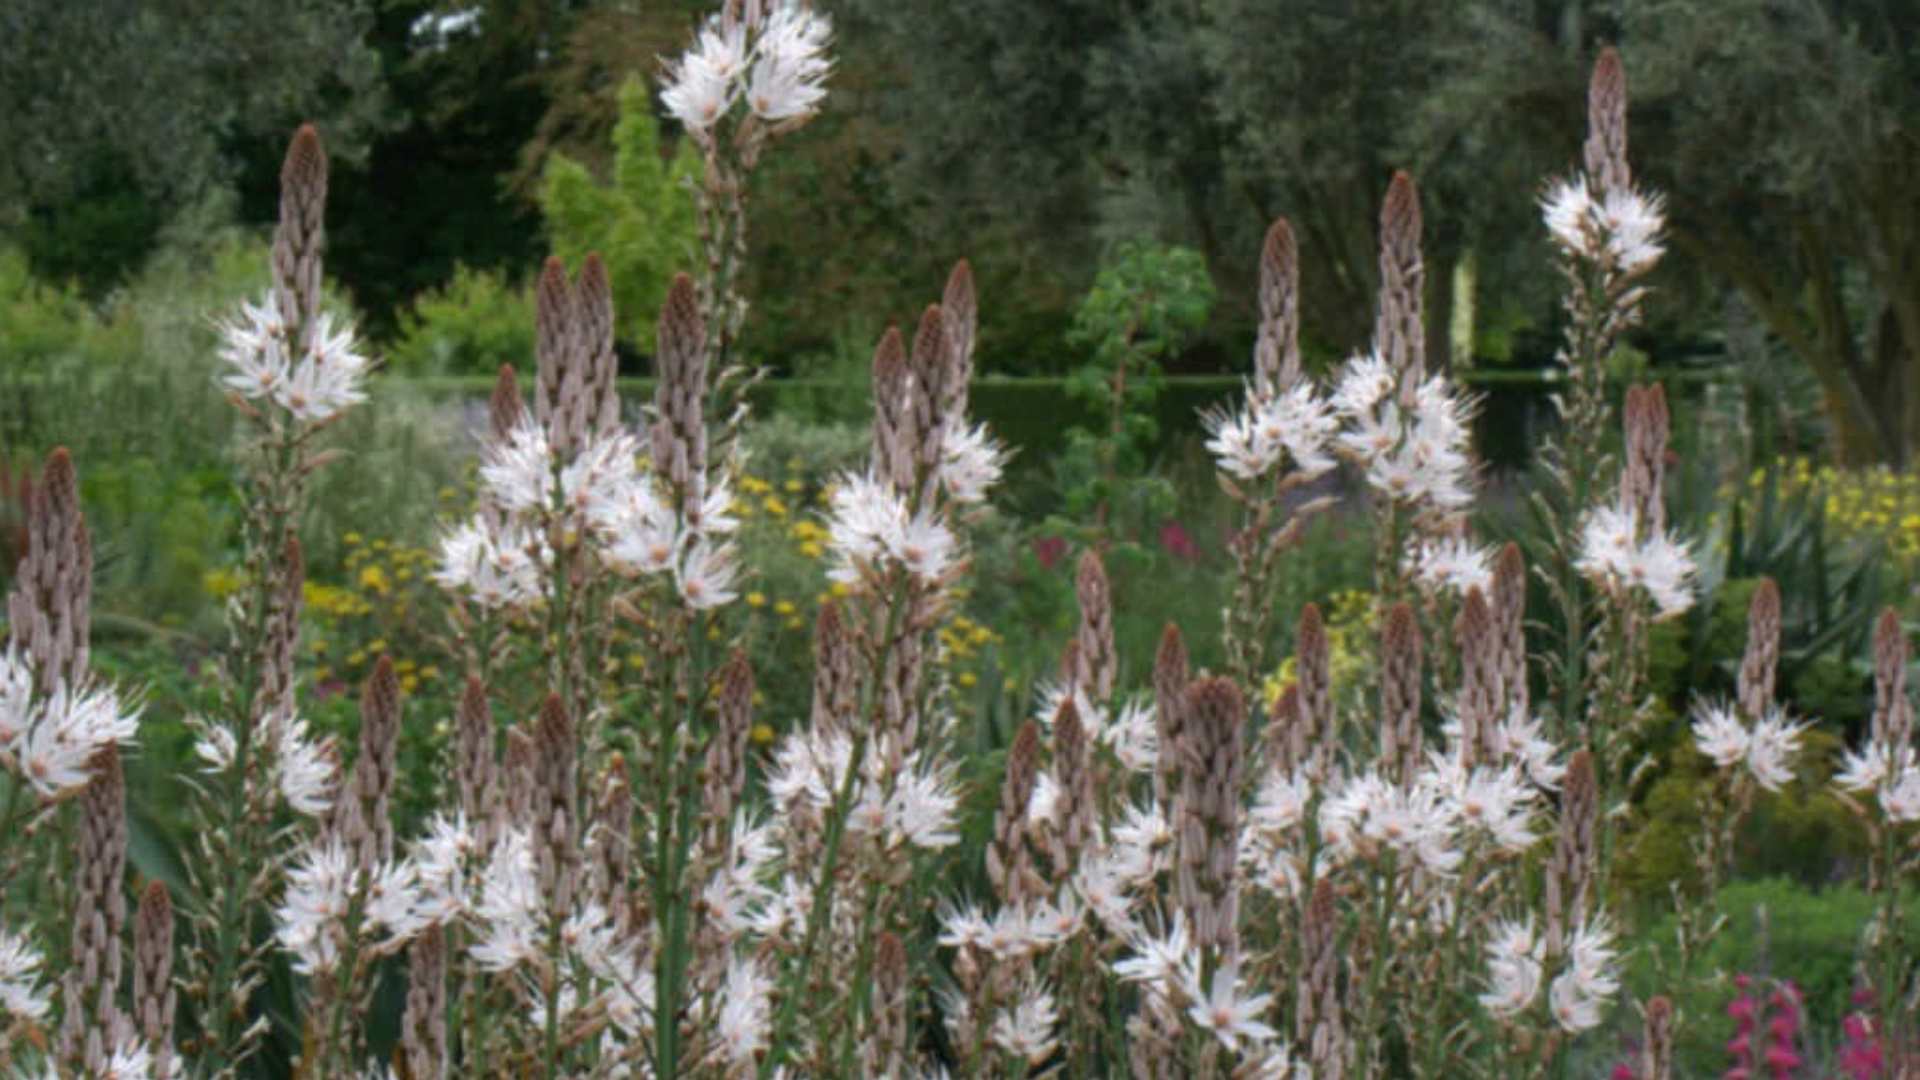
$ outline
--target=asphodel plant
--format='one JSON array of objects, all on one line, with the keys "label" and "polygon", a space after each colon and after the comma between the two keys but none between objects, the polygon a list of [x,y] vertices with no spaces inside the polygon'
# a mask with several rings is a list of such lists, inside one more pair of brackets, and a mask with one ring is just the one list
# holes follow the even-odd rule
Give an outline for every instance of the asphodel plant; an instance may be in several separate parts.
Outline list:
[{"label": "asphodel plant", "polygon": [[[1646,719],[1648,628],[1695,602],[1692,554],[1663,513],[1669,406],[1658,388],[1631,388],[1617,417],[1603,372],[1661,251],[1659,199],[1634,189],[1625,160],[1625,75],[1610,50],[1596,65],[1585,171],[1548,188],[1543,209],[1568,281],[1568,420],[1553,449],[1544,548],[1492,547],[1475,534],[1471,398],[1425,360],[1421,200],[1410,175],[1392,176],[1380,212],[1380,295],[1372,337],[1324,379],[1301,360],[1293,230],[1275,222],[1262,249],[1257,343],[1244,396],[1200,420],[1236,514],[1221,672],[1195,670],[1188,642],[1214,626],[1167,626],[1152,657],[1118,654],[1115,618],[1140,604],[1089,550],[1073,569],[1078,618],[985,791],[964,784],[955,694],[942,678],[940,626],[966,602],[969,527],[990,509],[1006,454],[967,410],[982,308],[964,260],[908,330],[888,329],[872,353],[872,438],[863,464],[834,480],[821,516],[830,556],[810,652],[752,670],[737,610],[754,571],[737,536],[746,412],[737,393],[746,178],[771,143],[823,103],[829,24],[804,4],[731,2],[667,68],[663,101],[702,151],[703,262],[673,281],[658,322],[652,399],[625,403],[618,390],[611,283],[599,258],[541,269],[530,379],[503,368],[488,403],[473,512],[444,529],[434,579],[451,598],[450,644],[465,672],[434,792],[399,791],[398,754],[418,718],[384,659],[358,694],[358,730],[336,743],[308,728],[299,665],[306,481],[334,457],[328,429],[366,394],[367,361],[321,297],[326,158],[311,128],[289,148],[267,292],[226,321],[219,378],[243,417],[244,580],[231,605],[219,709],[194,717],[185,890],[128,889],[125,765],[138,709],[88,672],[90,551],[73,461],[56,450],[27,500],[28,544],[13,586],[0,687],[0,861],[0,1068],[36,1076],[258,1076],[283,1045],[300,1077],[1070,1076],[1339,1078],[1565,1076],[1610,1023],[1637,1030],[1624,1069],[1641,1080],[1671,1080],[1681,1011],[1699,984],[1739,821],[1790,776],[1803,727],[1776,699],[1782,596],[1770,583],[1756,593],[1734,702],[1697,704],[1692,735],[1717,772],[1703,802],[1702,889],[1681,894],[1682,962],[1660,972],[1668,994],[1622,1009],[1621,935],[1606,869],[1631,821],[1623,799]],[[1859,953],[1890,1054],[1911,1046],[1913,969],[1902,895],[1915,876],[1920,797],[1903,628],[1890,614],[1875,632],[1873,730],[1836,781],[1868,827],[1877,914]],[[1318,603],[1273,610],[1301,523],[1344,502],[1375,530],[1374,586],[1357,634],[1334,627]],[[797,673],[812,687],[806,715],[757,717],[756,683]],[[1565,638],[1529,641],[1528,573],[1547,580]],[[270,1007],[267,981],[285,974],[292,1011]],[[765,751],[749,736],[758,719],[781,732]],[[395,821],[395,806],[425,803],[424,820]]]}]

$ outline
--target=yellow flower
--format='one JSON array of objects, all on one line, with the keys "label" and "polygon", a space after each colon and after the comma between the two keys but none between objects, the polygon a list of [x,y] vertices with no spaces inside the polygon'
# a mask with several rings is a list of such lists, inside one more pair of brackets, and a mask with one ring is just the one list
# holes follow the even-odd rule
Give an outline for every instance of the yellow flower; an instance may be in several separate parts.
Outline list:
[{"label": "yellow flower", "polygon": [[397,674],[405,675],[414,672],[417,666],[416,662],[410,659],[402,659],[395,662],[394,667]]},{"label": "yellow flower", "polygon": [[977,677],[973,672],[967,671],[963,671],[957,676],[956,681],[958,685],[964,688],[973,688],[977,683]]},{"label": "yellow flower", "polygon": [[771,726],[765,723],[757,723],[751,730],[751,738],[755,744],[763,746],[771,744],[775,740],[776,734]]},{"label": "yellow flower", "polygon": [[418,685],[418,677],[412,674],[407,674],[401,678],[400,683],[403,693],[412,694],[416,689]]},{"label": "yellow flower", "polygon": [[377,565],[368,565],[362,569],[358,577],[358,582],[361,587],[378,595],[385,596],[390,590],[391,586],[383,569]]},{"label": "yellow flower", "polygon": [[244,582],[243,575],[236,570],[223,568],[207,571],[203,576],[203,590],[218,599],[224,599],[236,593]]},{"label": "yellow flower", "polygon": [[784,517],[788,511],[786,504],[777,496],[767,495],[761,500],[761,506],[771,517]]},{"label": "yellow flower", "polygon": [[364,663],[367,653],[363,650],[356,650],[348,656],[347,661],[348,665],[356,667]]},{"label": "yellow flower", "polygon": [[788,619],[785,624],[787,629],[797,631],[804,628],[804,620],[796,616]]},{"label": "yellow flower", "polygon": [[830,591],[834,597],[843,598],[851,594],[852,590],[851,586],[845,582],[840,581],[836,581],[831,584]]},{"label": "yellow flower", "polygon": [[804,485],[800,479],[796,478],[790,478],[783,483],[784,490],[790,494],[797,494],[803,491]]},{"label": "yellow flower", "polygon": [[764,594],[758,591],[751,591],[745,595],[745,601],[750,607],[757,608],[764,606],[766,602],[766,598]]},{"label": "yellow flower", "polygon": [[434,665],[428,665],[420,670],[419,674],[422,679],[430,681],[438,679],[440,675],[439,669]]},{"label": "yellow flower", "polygon": [[799,553],[805,557],[812,559],[819,559],[824,553],[824,549],[821,544],[811,540],[799,545]]},{"label": "yellow flower", "polygon": [[368,644],[367,651],[377,654],[383,652],[387,649],[387,642],[382,638],[377,638]]},{"label": "yellow flower", "polygon": [[350,546],[361,544],[363,538],[360,533],[354,531],[350,531],[343,535],[343,542]]},{"label": "yellow flower", "polygon": [[784,616],[790,616],[796,613],[796,607],[791,601],[783,599],[775,602],[772,608],[776,614]]}]

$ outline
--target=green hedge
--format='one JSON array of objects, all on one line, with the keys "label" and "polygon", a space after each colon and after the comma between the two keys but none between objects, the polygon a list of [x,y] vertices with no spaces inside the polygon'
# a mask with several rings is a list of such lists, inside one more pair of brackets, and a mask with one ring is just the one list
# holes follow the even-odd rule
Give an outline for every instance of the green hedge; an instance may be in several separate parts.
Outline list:
[{"label": "green hedge", "polygon": [[[1062,448],[1069,427],[1094,427],[1106,422],[1083,401],[1068,396],[1065,378],[985,376],[973,383],[970,411],[1024,458],[1039,458]],[[1548,419],[1549,395],[1563,382],[1552,369],[1510,370],[1475,369],[1460,378],[1484,398],[1476,441],[1486,462],[1497,467],[1521,467],[1528,461],[1532,437]],[[1168,444],[1200,433],[1199,412],[1229,402],[1241,391],[1242,381],[1238,376],[1171,376],[1155,405],[1155,419]],[[779,379],[762,382],[751,395],[754,406],[763,412],[813,416],[829,410],[830,399],[866,393],[864,385],[825,379]],[[483,398],[491,391],[492,379],[475,375],[409,378],[410,384],[429,394]],[[1722,368],[1660,369],[1651,376],[1684,395],[1687,388],[1733,377]],[[651,378],[621,378],[620,391],[629,403],[650,399],[654,385]],[[842,407],[830,410],[844,417],[849,411]]]}]

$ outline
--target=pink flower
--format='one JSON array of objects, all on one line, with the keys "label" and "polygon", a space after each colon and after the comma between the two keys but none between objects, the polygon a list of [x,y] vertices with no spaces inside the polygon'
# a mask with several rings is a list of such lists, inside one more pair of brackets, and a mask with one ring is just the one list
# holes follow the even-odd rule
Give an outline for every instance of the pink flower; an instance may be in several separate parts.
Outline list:
[{"label": "pink flower", "polygon": [[1766,1066],[1774,1072],[1776,1080],[1783,1080],[1790,1075],[1792,1071],[1803,1064],[1803,1059],[1789,1047],[1785,1045],[1774,1045],[1767,1050],[1764,1058]]},{"label": "pink flower", "polygon": [[1174,557],[1195,562],[1200,556],[1199,549],[1188,532],[1182,525],[1174,521],[1167,521],[1160,527],[1159,538],[1164,549]]},{"label": "pink flower", "polygon": [[1609,1080],[1636,1080],[1636,1074],[1632,1066],[1625,1062],[1620,1062],[1614,1066],[1609,1075]]},{"label": "pink flower", "polygon": [[1044,569],[1051,570],[1060,563],[1067,553],[1068,543],[1064,537],[1042,537],[1034,540],[1032,544],[1033,553]]}]

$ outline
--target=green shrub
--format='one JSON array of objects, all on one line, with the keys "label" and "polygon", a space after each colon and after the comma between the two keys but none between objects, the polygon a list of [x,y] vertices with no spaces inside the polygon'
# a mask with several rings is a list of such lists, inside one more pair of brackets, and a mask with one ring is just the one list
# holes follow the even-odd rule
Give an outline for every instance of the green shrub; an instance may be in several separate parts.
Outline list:
[{"label": "green shrub", "polygon": [[589,251],[599,251],[607,265],[613,291],[619,339],[650,355],[654,349],[656,318],[675,270],[692,269],[696,236],[691,189],[701,165],[685,139],[671,160],[662,156],[654,101],[648,84],[636,77],[622,85],[619,101],[620,118],[613,135],[614,161],[610,184],[598,183],[585,166],[556,153],[548,164],[540,202],[554,253],[576,269]]},{"label": "green shrub", "polygon": [[531,370],[535,342],[534,301],[528,288],[509,283],[500,273],[457,266],[452,282],[418,296],[410,310],[400,314],[400,334],[387,355],[389,369],[405,375],[494,374],[502,364],[510,363],[522,370]]}]

